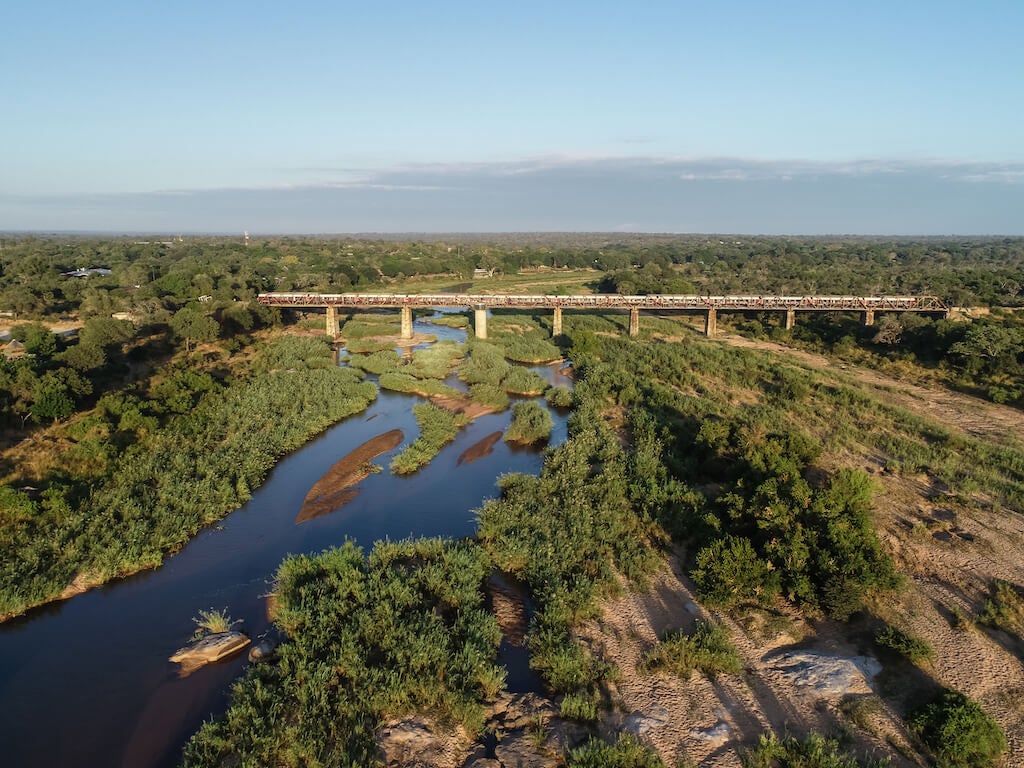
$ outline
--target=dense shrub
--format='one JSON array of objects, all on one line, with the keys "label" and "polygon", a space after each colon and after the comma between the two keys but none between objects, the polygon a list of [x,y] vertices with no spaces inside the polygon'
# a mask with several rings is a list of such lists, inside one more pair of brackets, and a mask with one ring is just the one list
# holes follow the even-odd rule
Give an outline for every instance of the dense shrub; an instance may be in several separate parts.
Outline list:
[{"label": "dense shrub", "polygon": [[504,436],[504,441],[524,444],[532,444],[549,438],[554,425],[550,412],[538,403],[531,400],[516,403],[513,407],[511,423]]},{"label": "dense shrub", "polygon": [[842,751],[839,741],[813,732],[807,738],[802,740],[792,736],[780,739],[773,734],[762,735],[757,747],[751,752],[744,756],[744,768],[889,768],[890,764],[887,760],[878,761],[870,760],[862,762]]},{"label": "dense shrub", "polygon": [[899,629],[889,624],[875,636],[875,643],[880,647],[894,652],[904,657],[912,663],[919,664],[930,661],[934,658],[934,650],[928,642],[922,638]]},{"label": "dense shrub", "polygon": [[376,544],[367,561],[351,542],[315,557],[302,555],[285,560],[278,571],[274,617],[290,638],[280,647],[278,664],[254,666],[234,687],[231,706],[222,718],[205,724],[185,748],[185,766],[258,765],[372,765],[377,759],[374,730],[379,722],[426,710],[443,722],[459,723],[475,734],[482,726],[482,702],[502,689],[505,671],[494,664],[501,633],[493,616],[485,608],[482,586],[490,568],[481,549],[469,543],[452,544],[432,539]]},{"label": "dense shrub", "polygon": [[640,742],[636,737],[630,734],[621,734],[615,744],[608,744],[594,737],[581,746],[569,751],[566,757],[566,763],[569,768],[665,768],[665,765],[658,755]]},{"label": "dense shrub", "polygon": [[467,417],[427,403],[421,403],[412,408],[421,431],[418,438],[402,452],[394,457],[390,466],[392,472],[399,475],[412,473],[432,460],[444,445],[453,440],[459,428],[468,423]]},{"label": "dense shrub", "polygon": [[994,765],[997,759],[1007,748],[1007,742],[1001,728],[978,704],[959,692],[947,691],[938,699],[910,718],[910,725],[935,755],[937,768],[987,768]]},{"label": "dense shrub", "polygon": [[742,662],[735,647],[730,640],[727,632],[721,625],[706,621],[698,623],[693,635],[687,635],[682,632],[669,632],[657,648],[649,652],[643,663],[645,671],[664,671],[688,680],[694,669],[713,679],[717,673],[738,674],[742,669]]}]

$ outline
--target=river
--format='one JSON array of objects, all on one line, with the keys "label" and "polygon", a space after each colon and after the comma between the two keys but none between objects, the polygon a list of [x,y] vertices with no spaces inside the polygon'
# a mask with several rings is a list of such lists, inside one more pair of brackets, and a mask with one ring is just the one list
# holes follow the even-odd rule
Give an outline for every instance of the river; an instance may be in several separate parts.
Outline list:
[{"label": "river", "polygon": [[[190,638],[199,609],[225,608],[251,638],[268,628],[264,599],[278,565],[287,554],[314,553],[351,538],[368,550],[376,540],[421,536],[461,537],[474,532],[474,511],[487,498],[497,495],[496,479],[508,472],[538,473],[543,453],[496,442],[491,453],[469,463],[457,461],[468,448],[509,425],[510,412],[482,416],[462,431],[429,465],[410,477],[393,477],[385,468],[402,446],[376,459],[386,470],[362,481],[356,497],[336,512],[296,525],[295,518],[309,489],[339,459],[369,439],[393,429],[402,429],[408,443],[419,433],[411,410],[420,397],[383,391],[369,409],[342,422],[279,462],[247,504],[202,533],[156,570],[144,572],[66,600],[43,606],[0,626],[0,763],[11,768],[100,767],[161,768],[178,765],[182,746],[204,721],[225,711],[231,683],[247,666],[245,654],[183,677],[167,658]],[[416,331],[463,340],[464,332],[416,320]],[[555,421],[552,444],[566,439],[566,415],[552,411]],[[569,383],[551,367],[537,368],[551,383]],[[521,671],[509,681],[524,679]]]}]

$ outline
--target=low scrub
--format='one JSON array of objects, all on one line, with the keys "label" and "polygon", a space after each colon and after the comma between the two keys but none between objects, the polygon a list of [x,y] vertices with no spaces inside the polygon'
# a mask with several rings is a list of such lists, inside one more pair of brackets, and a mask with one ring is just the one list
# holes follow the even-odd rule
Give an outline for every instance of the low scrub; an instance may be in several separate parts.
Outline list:
[{"label": "low scrub", "polygon": [[186,746],[184,764],[192,768],[230,765],[374,765],[378,759],[374,731],[379,722],[426,710],[443,723],[459,724],[475,735],[483,725],[482,702],[496,695],[504,685],[504,672],[495,662],[501,635],[495,619],[486,609],[482,584],[491,569],[481,549],[471,543],[446,543],[436,538],[377,544],[367,559],[352,542],[315,556],[293,556],[278,569],[274,618],[289,636],[279,649],[279,664],[254,666],[233,688],[232,702],[223,717],[205,724]]},{"label": "low scrub", "polygon": [[504,436],[505,442],[513,442],[525,445],[533,444],[548,439],[553,428],[553,420],[549,411],[538,403],[534,401],[517,402],[512,408],[512,420]]},{"label": "low scrub", "polygon": [[692,635],[687,635],[682,632],[669,632],[659,646],[649,653],[642,666],[646,672],[663,671],[687,680],[695,669],[713,679],[717,673],[736,674],[742,671],[742,662],[724,627],[711,622],[701,621]]},{"label": "low scrub", "polygon": [[566,765],[570,768],[665,768],[665,764],[655,752],[643,744],[632,734],[622,734],[613,745],[594,737],[581,746],[569,751],[566,756]]},{"label": "low scrub", "polygon": [[874,760],[860,761],[842,749],[839,741],[813,732],[804,740],[792,736],[781,739],[773,734],[762,735],[756,748],[744,756],[743,761],[744,768],[889,768],[890,764],[888,760]]},{"label": "low scrub", "polygon": [[465,415],[456,414],[428,403],[420,403],[413,408],[420,431],[419,437],[401,453],[394,457],[390,466],[392,472],[399,475],[410,474],[430,462],[445,444],[452,441],[460,428],[470,421]]},{"label": "low scrub", "polygon": [[922,664],[933,660],[935,655],[934,650],[930,644],[923,638],[889,625],[879,632],[875,637],[875,643],[880,647],[898,654],[914,664]]},{"label": "low scrub", "polygon": [[469,390],[470,397],[473,402],[500,411],[507,409],[510,403],[509,396],[504,390],[497,386],[483,383],[470,385]]},{"label": "low scrub", "polygon": [[996,579],[990,586],[990,594],[978,618],[979,623],[994,628],[999,629],[1020,637],[1024,634],[1024,599],[1016,588],[1010,583]]},{"label": "low scrub", "polygon": [[459,399],[463,398],[465,394],[436,380],[426,379],[418,379],[408,374],[398,371],[381,374],[378,381],[382,389],[431,397],[435,396]]},{"label": "low scrub", "polygon": [[542,394],[549,386],[546,380],[538,373],[529,369],[518,366],[512,366],[501,380],[501,387],[511,394],[534,396]]},{"label": "low scrub", "polygon": [[1007,748],[1006,738],[998,723],[994,720],[975,702],[959,692],[947,691],[934,702],[911,717],[910,725],[934,754],[937,768],[988,768],[997,764],[997,760]]},{"label": "low scrub", "polygon": [[366,354],[350,354],[348,361],[349,367],[356,368],[374,374],[379,375],[397,370],[402,364],[401,358],[393,348]]},{"label": "low scrub", "polygon": [[560,408],[570,408],[573,403],[573,396],[572,392],[567,386],[551,386],[545,393],[545,398],[551,407]]}]

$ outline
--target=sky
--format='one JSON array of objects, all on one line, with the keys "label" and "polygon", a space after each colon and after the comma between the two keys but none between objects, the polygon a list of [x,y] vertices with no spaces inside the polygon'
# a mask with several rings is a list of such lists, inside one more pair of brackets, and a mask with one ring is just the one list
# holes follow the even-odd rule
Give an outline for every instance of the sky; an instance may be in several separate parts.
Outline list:
[{"label": "sky", "polygon": [[0,12],[4,41],[0,54],[0,230],[303,233],[502,231],[630,231],[800,234],[1024,234],[1024,1],[864,0],[849,2],[739,0],[651,2],[357,2],[196,2],[11,0]]}]

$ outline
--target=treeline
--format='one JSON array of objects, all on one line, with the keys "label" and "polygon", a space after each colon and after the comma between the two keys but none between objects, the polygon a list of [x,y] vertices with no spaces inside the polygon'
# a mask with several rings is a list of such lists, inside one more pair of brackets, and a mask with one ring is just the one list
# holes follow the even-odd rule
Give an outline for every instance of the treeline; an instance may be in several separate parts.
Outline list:
[{"label": "treeline", "polygon": [[[87,318],[128,310],[146,321],[157,320],[202,296],[219,305],[250,301],[258,292],[372,290],[412,276],[447,275],[462,288],[471,287],[475,268],[512,274],[524,269],[594,269],[605,274],[595,276],[594,287],[607,292],[640,293],[935,294],[954,305],[1024,306],[1024,238],[908,239],[629,235],[451,237],[398,240],[347,238],[256,238],[248,247],[238,240],[207,238],[141,243],[123,239],[33,238],[5,239],[0,266],[0,310],[28,319],[75,313]],[[112,273],[64,278],[65,271],[98,266]]]},{"label": "treeline", "polygon": [[6,486],[0,489],[0,618],[18,614],[32,605],[56,598],[74,581],[85,587],[143,568],[157,566],[166,554],[179,548],[204,525],[219,519],[246,501],[278,459],[339,419],[365,409],[378,393],[375,384],[361,381],[360,373],[331,365],[331,350],[323,340],[284,337],[255,360],[250,373],[225,384],[185,368],[168,377],[145,399],[132,395],[109,395],[101,399],[96,414],[75,426],[76,441],[64,464],[69,470],[57,473],[38,496]]}]

